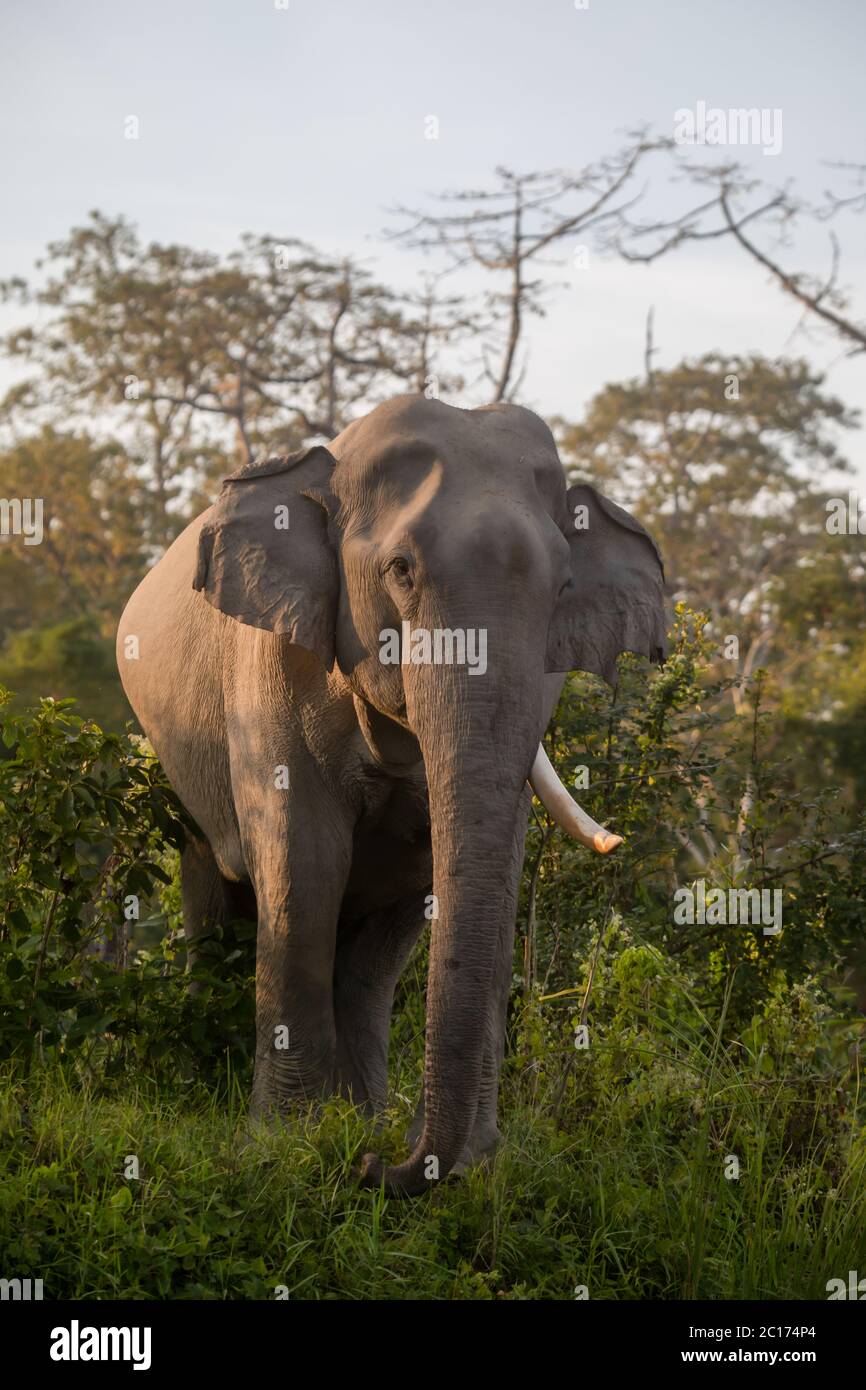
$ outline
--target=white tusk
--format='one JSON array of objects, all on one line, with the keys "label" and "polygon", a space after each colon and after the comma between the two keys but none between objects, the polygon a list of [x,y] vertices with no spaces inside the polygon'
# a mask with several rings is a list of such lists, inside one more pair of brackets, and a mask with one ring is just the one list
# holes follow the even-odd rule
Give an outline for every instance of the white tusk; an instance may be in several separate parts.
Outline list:
[{"label": "white tusk", "polygon": [[603,854],[609,853],[623,842],[623,837],[607,830],[595,822],[574,800],[559,779],[542,745],[539,746],[529,779],[533,791],[546,808],[553,820],[577,841]]}]

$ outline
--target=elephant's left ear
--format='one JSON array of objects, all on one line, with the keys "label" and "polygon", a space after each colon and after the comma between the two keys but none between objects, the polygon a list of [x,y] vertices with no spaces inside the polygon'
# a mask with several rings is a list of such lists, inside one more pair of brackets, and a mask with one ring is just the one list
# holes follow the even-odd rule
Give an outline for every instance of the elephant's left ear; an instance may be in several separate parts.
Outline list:
[{"label": "elephant's left ear", "polygon": [[666,624],[664,606],[664,573],[661,555],[653,539],[634,517],[589,485],[579,483],[567,490],[568,520],[566,534],[571,553],[572,581],[560,597],[549,628],[546,670],[558,672],[582,670],[598,674],[614,686],[618,654],[630,651],[660,662],[666,655]]},{"label": "elephant's left ear", "polygon": [[240,622],[281,635],[316,654],[328,670],[333,666],[339,581],[337,558],[329,539],[330,479],[335,460],[326,448],[319,446],[248,465],[224,480],[220,496],[206,517],[200,533],[197,566],[193,584],[215,608]]}]

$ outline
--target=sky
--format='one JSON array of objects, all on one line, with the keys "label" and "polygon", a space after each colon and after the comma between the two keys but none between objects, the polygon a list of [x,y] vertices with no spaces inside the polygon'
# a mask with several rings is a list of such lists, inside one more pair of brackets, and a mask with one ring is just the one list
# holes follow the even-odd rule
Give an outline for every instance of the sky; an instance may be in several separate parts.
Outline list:
[{"label": "sky", "polygon": [[[624,132],[641,124],[672,135],[676,111],[697,106],[782,110],[782,150],[776,157],[751,146],[729,151],[775,185],[791,178],[806,196],[816,196],[833,181],[824,161],[866,161],[863,67],[866,7],[861,0],[655,0],[503,0],[148,0],[147,5],[83,0],[71,5],[0,0],[0,130],[3,176],[0,275],[29,274],[41,250],[96,208],[134,220],[146,240],[173,240],[220,252],[230,251],[244,231],[305,238],[327,252],[357,253],[387,282],[411,287],[422,260],[381,237],[394,205],[425,206],[444,189],[486,186],[497,164],[520,170],[580,167],[620,148]],[[738,248],[713,241],[647,267],[594,256],[532,326],[521,400],[544,413],[576,418],[604,383],[642,373],[646,311],[653,306],[658,368],[711,349],[804,355],[827,375],[827,387],[853,408],[866,406],[866,357],[846,358],[838,342],[800,331],[801,313]],[[856,306],[866,303],[866,215],[842,237],[842,277]],[[826,228],[805,231],[783,255],[790,269],[824,272],[829,262]],[[843,441],[866,486],[866,434],[861,430]],[[438,140],[424,138],[429,115],[438,118]],[[138,119],[139,139],[123,138],[131,114]],[[6,309],[0,327],[20,322],[21,310]],[[0,385],[13,377],[0,363]]]}]

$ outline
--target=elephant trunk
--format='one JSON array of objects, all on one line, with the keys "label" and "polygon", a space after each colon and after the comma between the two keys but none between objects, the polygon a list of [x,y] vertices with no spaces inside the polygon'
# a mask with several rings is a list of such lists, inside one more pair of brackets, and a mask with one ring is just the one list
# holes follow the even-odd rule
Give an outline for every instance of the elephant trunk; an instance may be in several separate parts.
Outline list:
[{"label": "elephant trunk", "polygon": [[425,1191],[453,1168],[471,1135],[477,1114],[486,1042],[492,1038],[493,976],[503,922],[504,901],[513,859],[513,841],[520,797],[537,747],[537,727],[524,708],[518,720],[512,686],[507,710],[489,691],[477,692],[471,689],[465,704],[448,708],[454,728],[444,733],[441,691],[438,711],[416,722],[428,776],[434,868],[435,912],[432,924],[428,982],[423,1131],[413,1152],[403,1164],[385,1168],[377,1154],[365,1156],[361,1180],[370,1185],[384,1184],[387,1191],[412,1195]]}]

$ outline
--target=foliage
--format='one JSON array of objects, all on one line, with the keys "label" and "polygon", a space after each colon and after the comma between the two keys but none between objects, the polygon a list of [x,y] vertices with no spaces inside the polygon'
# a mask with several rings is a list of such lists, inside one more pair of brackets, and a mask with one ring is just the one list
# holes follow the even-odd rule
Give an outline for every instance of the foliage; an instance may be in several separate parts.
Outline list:
[{"label": "foliage", "polygon": [[[589,787],[576,793],[589,812],[626,837],[613,861],[590,854],[558,834],[540,807],[529,835],[522,908],[528,936],[524,948],[523,986],[545,992],[568,986],[575,952],[584,957],[587,928],[603,911],[620,913],[644,942],[700,968],[702,998],[716,1005],[730,987],[732,1012],[739,1017],[774,990],[816,975],[828,986],[841,984],[844,966],[863,942],[866,825],[846,810],[833,788],[819,794],[798,786],[787,763],[768,758],[762,742],[771,715],[761,671],[744,686],[748,717],[740,718],[719,699],[733,678],[714,677],[705,617],[678,606],[669,661],[648,680],[637,659],[624,658],[614,695],[592,677],[578,676],[569,682],[549,734],[551,756],[564,783],[571,786],[580,767]],[[673,893],[700,878],[708,889],[744,887],[781,893],[782,932],[766,935],[762,925],[676,925]]]},{"label": "foliage", "polygon": [[19,537],[6,538],[0,549],[0,637],[11,631],[58,621],[58,616],[79,618],[86,613],[104,636],[113,635],[120,609],[152,557],[157,536],[148,494],[124,448],[114,440],[98,441],[87,432],[73,433],[46,427],[0,454],[0,494],[5,497],[36,498],[42,502],[42,539],[32,546]]},{"label": "foliage", "polygon": [[0,454],[0,497],[38,499],[42,517],[40,543],[31,545],[22,535],[0,538],[0,682],[17,692],[20,704],[35,702],[40,696],[75,697],[105,727],[120,729],[131,714],[116,677],[114,635],[120,611],[158,548],[152,498],[125,449],[115,441],[99,442],[90,435],[46,427]]},{"label": "foliage", "polygon": [[[133,736],[107,734],[71,712],[72,701],[42,700],[36,711],[13,715],[4,691],[0,718],[0,1056],[22,1059],[29,1068],[35,1055],[68,1061],[80,1075],[112,1076],[136,1063],[152,1073],[204,1072],[230,1043],[243,1059],[250,1038],[251,994],[248,984],[248,955],[238,942],[211,941],[209,958],[196,968],[198,992],[189,993],[176,928],[165,935],[161,921],[156,950],[137,949],[125,970],[127,921],[146,921],[141,912],[162,884],[173,892],[171,848],[183,845],[185,816],[152,754]],[[222,973],[218,980],[210,967],[220,957]]]},{"label": "foliage", "polygon": [[[504,1143],[494,1162],[409,1203],[357,1188],[359,1158],[373,1143],[397,1154],[412,1112],[418,1044],[397,1066],[395,1103],[380,1133],[341,1100],[299,1114],[275,1131],[247,1127],[244,1087],[230,1070],[219,1093],[195,1083],[156,1086],[141,1073],[121,1087],[72,1087],[57,1068],[45,1067],[24,1084],[8,1071],[0,1084],[0,1169],[6,1194],[0,1210],[0,1252],[5,1269],[39,1271],[51,1298],[261,1298],[324,1299],[572,1300],[583,1286],[591,1298],[826,1298],[826,1281],[863,1266],[866,1249],[866,1147],[858,1099],[863,1024],[838,1026],[806,984],[788,998],[776,995],[750,1024],[724,1042],[724,1014],[703,1011],[684,965],[638,943],[618,919],[610,927],[594,986],[594,1040],[588,1051],[575,1050],[571,1000],[533,1001],[515,1018],[516,1047],[504,1073]],[[139,1178],[125,1177],[131,1155],[139,1160]]]},{"label": "foliage", "polygon": [[11,633],[0,651],[0,677],[16,691],[15,708],[26,708],[44,696],[57,700],[67,699],[73,696],[87,706],[96,721],[105,728],[120,727],[131,717],[131,711],[116,677],[115,642],[101,634],[91,616],[83,615]]}]

